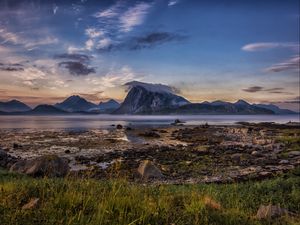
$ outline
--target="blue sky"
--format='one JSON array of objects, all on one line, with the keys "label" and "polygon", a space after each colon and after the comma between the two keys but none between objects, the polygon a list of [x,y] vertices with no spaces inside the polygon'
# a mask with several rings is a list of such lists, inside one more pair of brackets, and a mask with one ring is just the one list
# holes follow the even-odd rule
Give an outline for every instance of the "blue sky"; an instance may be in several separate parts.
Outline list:
[{"label": "blue sky", "polygon": [[171,0],[136,1],[103,1],[81,0],[72,1],[0,0],[0,95],[2,100],[17,98],[33,105],[43,102],[50,103],[56,102],[72,94],[79,94],[93,101],[98,101],[110,98],[123,99],[126,93],[123,84],[133,80],[155,83],[161,83],[176,87],[183,96],[194,102],[210,101],[218,99],[232,101],[242,98],[251,102],[273,102],[296,110],[299,106],[299,0],[275,0],[215,1]]}]

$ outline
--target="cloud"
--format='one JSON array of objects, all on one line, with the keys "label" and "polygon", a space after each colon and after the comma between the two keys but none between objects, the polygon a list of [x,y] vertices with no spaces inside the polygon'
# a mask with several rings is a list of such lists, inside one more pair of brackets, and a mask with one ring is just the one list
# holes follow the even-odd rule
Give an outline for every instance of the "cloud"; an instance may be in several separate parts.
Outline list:
[{"label": "cloud", "polygon": [[260,86],[251,86],[253,87],[249,87],[241,90],[244,90],[242,91],[253,93],[258,92],[263,90],[264,88]]},{"label": "cloud", "polygon": [[85,30],[85,34],[90,38],[96,38],[104,35],[104,31],[100,30],[98,30],[95,28],[88,28]]},{"label": "cloud", "polygon": [[25,49],[29,50],[33,50],[33,49],[38,47],[39,46],[49,45],[53,44],[57,44],[59,41],[58,39],[52,36],[47,36],[30,38],[19,35],[23,33],[14,33],[7,30],[7,28],[0,28],[0,43],[3,44],[9,43],[11,44],[18,45],[22,45]]},{"label": "cloud", "polygon": [[104,92],[102,91],[94,91],[96,92],[86,93],[80,93],[76,92],[71,94],[72,95],[78,95],[90,101],[99,102],[100,100],[101,99],[102,99]]},{"label": "cloud", "polygon": [[24,71],[24,66],[21,64],[17,63],[11,64],[12,63],[3,64],[5,63],[0,63],[0,70],[3,71],[11,72],[20,71]]},{"label": "cloud", "polygon": [[288,95],[292,94],[292,93],[284,91],[284,88],[279,87],[273,88],[266,88],[259,86],[253,86],[243,89],[242,90],[246,92],[252,93],[261,92],[267,92],[271,94],[288,94]]},{"label": "cloud", "polygon": [[242,50],[251,52],[258,51],[274,49],[279,48],[288,48],[294,50],[299,49],[299,44],[295,43],[291,43],[287,42],[286,43],[276,42],[263,42],[259,43],[254,43],[248,44],[242,47]]},{"label": "cloud", "polygon": [[139,49],[148,48],[168,42],[175,41],[179,41],[184,39],[187,37],[178,34],[166,32],[153,32],[140,37],[135,38],[132,40],[133,44],[130,48],[134,50]]},{"label": "cloud", "polygon": [[94,46],[94,41],[92,39],[88,39],[90,40],[87,40],[85,44],[85,48],[90,51],[91,51]]},{"label": "cloud", "polygon": [[85,76],[90,74],[91,73],[96,73],[95,68],[89,67],[86,65],[80,62],[76,61],[66,61],[64,62],[60,62],[59,65],[60,67],[64,67],[64,68],[68,69],[68,70],[71,75],[78,76]]},{"label": "cloud", "polygon": [[280,63],[275,64],[265,69],[266,72],[283,72],[293,70],[299,72],[300,68],[300,56],[298,55],[299,56],[294,56],[289,59],[284,61]]},{"label": "cloud", "polygon": [[89,63],[92,57],[85,54],[77,54],[66,53],[62,54],[59,54],[54,56],[54,58],[59,59],[65,59],[74,60],[84,63]]},{"label": "cloud", "polygon": [[173,6],[179,3],[179,1],[177,0],[171,0],[168,2],[168,6]]},{"label": "cloud", "polygon": [[95,14],[94,13],[94,17],[103,19],[104,18],[110,18],[117,17],[119,15],[120,11],[123,6],[123,5],[122,1],[118,1],[117,3],[105,10],[100,11]]},{"label": "cloud", "polygon": [[100,40],[99,40],[97,45],[96,48],[99,49],[105,49],[109,47],[112,43],[112,40],[109,38],[104,38]]},{"label": "cloud", "polygon": [[142,24],[152,5],[148,3],[141,2],[130,8],[120,17],[120,27],[123,32],[127,32],[131,31],[134,27],[139,25]]},{"label": "cloud", "polygon": [[187,37],[180,34],[173,33],[167,32],[152,32],[150,33],[136,37],[132,37],[122,42],[114,43],[111,40],[102,45],[98,45],[97,48],[99,52],[108,52],[122,50],[139,50],[148,48],[152,48],[162,44],[170,42],[181,41],[187,38]]},{"label": "cloud", "polygon": [[58,10],[58,6],[55,4],[53,4],[53,14],[55,15],[56,14]]},{"label": "cloud", "polygon": [[171,86],[162,84],[158,84],[146,83],[138,81],[132,81],[124,84],[128,89],[127,91],[135,87],[141,87],[147,90],[152,92],[163,93],[169,93],[173,94],[181,92],[180,91],[180,90]]}]

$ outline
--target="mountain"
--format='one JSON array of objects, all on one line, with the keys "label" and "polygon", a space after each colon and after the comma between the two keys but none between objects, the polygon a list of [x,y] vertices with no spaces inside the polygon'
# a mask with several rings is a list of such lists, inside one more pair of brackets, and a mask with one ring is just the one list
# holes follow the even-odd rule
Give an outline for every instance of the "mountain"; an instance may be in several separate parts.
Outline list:
[{"label": "mountain", "polygon": [[31,109],[30,107],[23,103],[17,100],[10,100],[12,101],[4,102],[0,102],[0,111],[5,112],[21,112],[30,111]]},{"label": "mountain", "polygon": [[120,103],[119,103],[113,99],[108,100],[110,101],[104,102],[100,102],[98,106],[99,111],[101,112],[105,112],[109,113],[112,112],[120,107]]},{"label": "mountain", "polygon": [[159,84],[153,84],[145,83],[134,81],[124,84],[129,87],[129,91],[125,99],[121,105],[114,113],[117,114],[150,114],[157,113],[165,109],[174,109],[180,106],[191,103],[182,97],[175,94],[171,87],[165,85]]},{"label": "mountain", "polygon": [[27,113],[30,114],[65,114],[69,112],[67,112],[62,110],[57,108],[57,107],[50,105],[42,104],[44,105],[39,105],[37,106],[32,110]]},{"label": "mountain", "polygon": [[164,113],[166,113],[187,114],[235,114],[239,115],[246,114],[273,114],[275,113],[271,110],[254,106],[246,102],[240,102],[238,103],[214,104],[215,103],[194,103],[188,104],[181,106],[174,110],[169,110]]},{"label": "mountain", "polygon": [[68,112],[87,112],[93,108],[96,108],[97,106],[97,105],[90,102],[79,96],[75,95],[67,98],[67,99],[60,103],[55,104],[55,107]]},{"label": "mountain", "polygon": [[282,109],[275,105],[271,104],[253,104],[253,105],[258,107],[267,109],[271,110],[276,114],[296,114],[296,112],[286,109]]}]

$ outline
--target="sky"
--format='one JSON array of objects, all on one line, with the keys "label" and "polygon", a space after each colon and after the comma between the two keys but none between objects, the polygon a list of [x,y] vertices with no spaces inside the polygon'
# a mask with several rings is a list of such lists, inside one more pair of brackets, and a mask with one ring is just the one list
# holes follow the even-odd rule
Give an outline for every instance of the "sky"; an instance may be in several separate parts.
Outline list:
[{"label": "sky", "polygon": [[32,106],[42,103],[52,104],[58,102],[71,95],[79,95],[95,103],[113,98],[121,102],[126,95],[125,83],[135,80],[144,82],[165,84],[175,88],[180,95],[193,102],[221,100],[233,102],[240,99],[255,103],[273,103],[283,107],[299,111],[299,15],[299,0],[226,0],[153,0],[149,1],[101,0],[0,0],[0,101],[18,99]]}]

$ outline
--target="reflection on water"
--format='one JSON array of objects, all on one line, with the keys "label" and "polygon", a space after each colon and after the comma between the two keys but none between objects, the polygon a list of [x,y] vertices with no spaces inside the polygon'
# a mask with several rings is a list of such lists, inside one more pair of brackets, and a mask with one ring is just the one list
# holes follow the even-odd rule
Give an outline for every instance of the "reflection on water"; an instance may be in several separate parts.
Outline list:
[{"label": "reflection on water", "polygon": [[231,124],[242,121],[251,122],[268,122],[285,123],[290,121],[295,122],[299,122],[299,115],[171,115],[155,116],[151,115],[147,116],[135,115],[70,115],[66,116],[0,116],[0,128],[11,129],[25,128],[34,129],[87,129],[108,128],[112,126],[112,124],[121,124],[127,126],[159,126],[170,125],[176,118],[186,122],[187,125],[197,125],[206,123],[213,124]]}]

